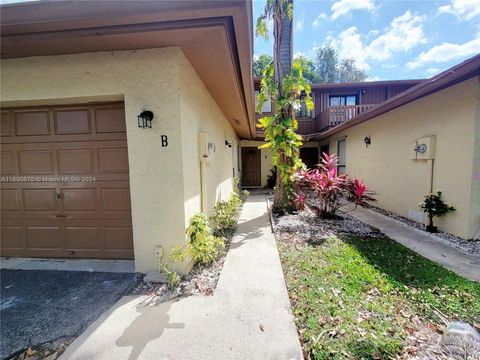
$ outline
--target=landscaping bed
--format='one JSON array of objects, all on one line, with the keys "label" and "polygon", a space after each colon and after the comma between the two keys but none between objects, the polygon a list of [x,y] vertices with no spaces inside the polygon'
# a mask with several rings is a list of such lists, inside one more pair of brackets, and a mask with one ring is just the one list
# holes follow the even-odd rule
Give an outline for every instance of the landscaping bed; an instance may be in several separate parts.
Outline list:
[{"label": "landscaping bed", "polygon": [[[136,295],[148,295],[146,302],[150,305],[182,296],[187,296],[196,294],[201,295],[213,295],[215,289],[236,228],[243,204],[249,192],[243,191],[244,192],[235,191],[230,200],[217,203],[213,210],[213,215],[207,220],[206,216],[192,217],[188,231],[189,236],[196,236],[202,241],[207,241],[207,243],[200,245],[202,253],[197,250],[188,252],[186,258],[197,255],[208,258],[207,262],[195,261],[192,269],[188,274],[178,278],[176,284],[157,282],[150,283],[144,282],[140,284],[132,293]],[[185,249],[174,249],[177,258],[182,259],[186,253]],[[221,244],[222,249],[215,249],[216,245],[209,245],[218,240]],[[210,233],[210,223],[213,229],[213,237]],[[216,255],[211,255],[213,250]],[[212,246],[209,250],[206,246]],[[209,238],[205,240],[205,235]],[[190,243],[195,240],[190,239]]]},{"label": "landscaping bed", "polygon": [[441,336],[448,322],[454,320],[468,321],[473,326],[480,327],[480,284],[462,278],[386,237],[377,230],[340,211],[336,219],[322,220],[307,211],[302,211],[297,214],[274,218],[275,232],[293,312],[306,359],[446,359],[451,358],[440,345]]},{"label": "landscaping bed", "polygon": [[[155,303],[166,301],[173,298],[181,296],[187,296],[196,294],[203,295],[213,295],[215,289],[235,230],[233,229],[228,233],[224,234],[225,238],[225,252],[217,259],[212,263],[208,265],[195,265],[189,274],[182,277],[179,284],[174,289],[170,289],[168,284],[156,283],[140,283],[132,293],[136,295],[149,295],[151,301]],[[237,219],[241,211],[239,210]]]},{"label": "landscaping bed", "polygon": [[425,225],[404,217],[386,210],[373,206],[369,208],[374,211],[390,218],[405,225],[409,226],[423,233],[423,234],[427,234],[432,238],[448,245],[466,252],[472,254],[480,255],[480,240],[466,240],[445,232],[429,233],[425,230]]}]

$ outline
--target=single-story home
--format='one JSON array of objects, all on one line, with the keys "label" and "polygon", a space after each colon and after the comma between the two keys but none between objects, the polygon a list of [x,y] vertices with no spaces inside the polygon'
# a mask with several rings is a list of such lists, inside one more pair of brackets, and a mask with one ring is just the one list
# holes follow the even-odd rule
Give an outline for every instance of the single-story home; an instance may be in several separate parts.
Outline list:
[{"label": "single-story home", "polygon": [[36,257],[134,259],[136,271],[145,272],[157,269],[161,255],[165,261],[172,247],[186,244],[185,230],[191,215],[201,211],[209,213],[216,202],[230,198],[233,187],[233,178],[238,176],[239,139],[252,139],[255,135],[255,117],[252,67],[253,31],[251,1],[175,1],[35,2],[1,5],[1,177],[1,256]]}]

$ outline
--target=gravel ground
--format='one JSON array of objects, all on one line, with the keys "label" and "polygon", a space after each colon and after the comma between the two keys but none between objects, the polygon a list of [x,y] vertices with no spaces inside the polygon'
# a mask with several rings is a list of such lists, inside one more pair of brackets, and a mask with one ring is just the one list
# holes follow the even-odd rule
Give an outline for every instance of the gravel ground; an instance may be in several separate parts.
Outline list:
[{"label": "gravel ground", "polygon": [[468,253],[480,255],[480,240],[466,240],[444,232],[433,233],[429,233],[425,231],[424,225],[409,219],[385,210],[375,207],[370,207],[369,209],[376,212],[388,217],[396,221],[414,228],[418,230],[436,240],[458,249],[462,250]]},{"label": "gravel ground", "polygon": [[[131,291],[139,279],[136,274],[87,272],[61,271],[47,271],[9,270],[1,269],[1,299],[0,303],[1,329],[1,347],[0,358],[26,359],[43,359],[42,354],[49,350],[49,360],[55,359],[54,353],[62,350],[62,344],[68,344],[71,339],[77,336],[102,313],[109,308],[125,294]],[[28,347],[33,347],[27,356]]]},{"label": "gravel ground", "polygon": [[361,236],[380,237],[384,236],[380,231],[366,224],[346,213],[339,212],[337,219],[320,219],[310,212],[306,211],[299,212],[301,213],[282,216],[281,217],[274,215],[275,227],[275,231],[284,234],[295,234],[300,241],[304,241],[315,244],[320,243],[324,240],[334,235],[341,235],[352,234]]}]

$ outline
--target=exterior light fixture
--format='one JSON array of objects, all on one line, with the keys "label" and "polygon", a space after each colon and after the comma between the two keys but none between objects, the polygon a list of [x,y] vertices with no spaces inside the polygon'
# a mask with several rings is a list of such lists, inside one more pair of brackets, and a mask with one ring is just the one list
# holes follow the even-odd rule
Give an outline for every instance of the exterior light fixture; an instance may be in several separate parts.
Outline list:
[{"label": "exterior light fixture", "polygon": [[370,136],[366,136],[364,139],[364,142],[367,148],[368,148],[371,143],[371,138]]},{"label": "exterior light fixture", "polygon": [[366,89],[362,89],[361,92],[361,94],[365,95],[364,94],[366,93]]},{"label": "exterior light fixture", "polygon": [[143,109],[141,113],[138,116],[138,127],[141,128],[145,129],[146,128],[152,128],[152,122],[153,116],[154,118],[153,112]]}]

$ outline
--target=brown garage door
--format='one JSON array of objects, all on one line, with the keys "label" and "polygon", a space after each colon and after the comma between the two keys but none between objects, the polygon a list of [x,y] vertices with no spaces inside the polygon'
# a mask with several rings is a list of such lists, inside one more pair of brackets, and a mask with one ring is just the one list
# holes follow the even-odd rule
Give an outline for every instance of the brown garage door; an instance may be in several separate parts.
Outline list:
[{"label": "brown garage door", "polygon": [[111,103],[68,106],[17,108],[1,109],[1,256],[36,257],[114,258],[119,259],[133,258],[133,247],[125,117],[123,103]]}]

